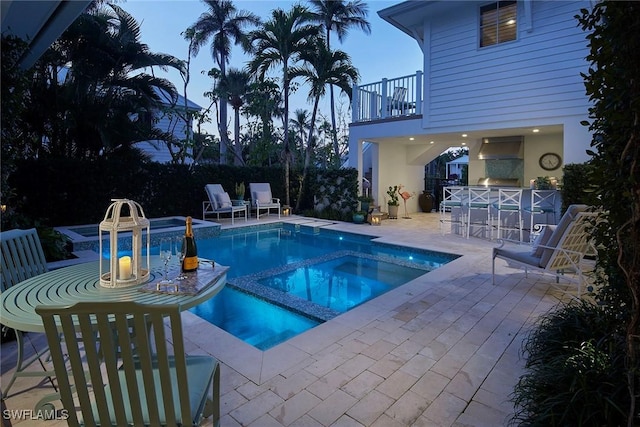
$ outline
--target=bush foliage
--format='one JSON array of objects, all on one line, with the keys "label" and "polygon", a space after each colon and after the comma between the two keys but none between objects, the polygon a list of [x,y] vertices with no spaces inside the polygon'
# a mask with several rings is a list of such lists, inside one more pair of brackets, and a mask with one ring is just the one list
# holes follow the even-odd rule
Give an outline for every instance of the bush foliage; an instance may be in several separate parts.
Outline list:
[{"label": "bush foliage", "polygon": [[[112,198],[128,198],[140,203],[148,218],[179,215],[200,218],[202,214],[202,201],[207,199],[204,187],[210,183],[219,183],[233,196],[236,183],[269,182],[274,196],[284,200],[284,176],[281,168],[232,166],[226,165],[205,165],[191,168],[187,165],[161,164],[150,162],[142,162],[138,159],[117,159],[93,161],[70,159],[38,159],[18,161],[16,171],[11,175],[9,184],[15,191],[16,197],[9,201],[22,216],[49,226],[60,226],[98,223],[102,220]],[[327,207],[329,216],[345,216],[357,203],[357,171],[352,169],[310,171],[308,178],[310,185],[305,185],[301,203],[301,211],[314,212],[314,200],[332,200],[331,206]],[[300,171],[292,171],[292,181],[296,183],[300,176]],[[331,187],[324,184],[328,181],[335,182]],[[251,197],[247,192],[245,199]]]}]

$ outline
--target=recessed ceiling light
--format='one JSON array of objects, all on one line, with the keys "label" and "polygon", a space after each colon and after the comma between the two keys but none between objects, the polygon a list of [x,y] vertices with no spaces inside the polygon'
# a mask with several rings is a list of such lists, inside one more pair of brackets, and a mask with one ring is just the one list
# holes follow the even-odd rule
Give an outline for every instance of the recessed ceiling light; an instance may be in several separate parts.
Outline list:
[{"label": "recessed ceiling light", "polygon": [[434,141],[430,141],[430,144],[434,144]]},{"label": "recessed ceiling light", "polygon": [[540,130],[536,128],[531,131],[534,133],[538,133],[539,131]]},{"label": "recessed ceiling light", "polygon": [[416,139],[414,137],[410,137],[409,139],[410,141],[414,141]]},{"label": "recessed ceiling light", "polygon": [[469,135],[465,134],[460,135],[464,138],[465,138]]},{"label": "recessed ceiling light", "polygon": [[462,144],[462,146],[466,146],[466,142],[462,142],[461,146]]},{"label": "recessed ceiling light", "polygon": [[508,26],[509,25],[512,25],[516,23],[516,20],[515,19],[511,19],[507,21]]}]

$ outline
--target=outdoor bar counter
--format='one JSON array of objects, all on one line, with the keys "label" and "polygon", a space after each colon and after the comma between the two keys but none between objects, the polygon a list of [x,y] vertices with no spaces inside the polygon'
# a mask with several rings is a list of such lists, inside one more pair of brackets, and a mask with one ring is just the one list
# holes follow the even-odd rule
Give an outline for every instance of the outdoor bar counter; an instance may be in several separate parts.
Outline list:
[{"label": "outdoor bar counter", "polygon": [[[529,187],[524,188],[511,186],[499,187],[491,187],[490,195],[491,205],[491,222],[494,227],[497,223],[497,209],[499,198],[499,190],[522,190],[521,203],[521,210],[523,226],[523,241],[528,243],[531,226],[531,216],[532,194],[534,190]],[[517,221],[517,210],[503,215],[503,226],[511,232],[506,232],[501,236],[497,236],[495,231],[487,233],[487,226],[483,227],[483,218],[486,223],[486,212],[479,209],[471,209],[471,236],[496,239],[502,237],[515,240],[520,238],[513,229]],[[468,200],[468,188],[484,189],[488,187],[478,186],[457,186],[463,189],[462,206],[451,208],[451,233],[466,235],[466,230],[462,225],[462,214],[467,215],[469,205]],[[538,213],[534,215],[533,224],[556,224],[561,215],[561,194],[559,190],[543,190],[553,192],[553,211],[548,213]]]}]

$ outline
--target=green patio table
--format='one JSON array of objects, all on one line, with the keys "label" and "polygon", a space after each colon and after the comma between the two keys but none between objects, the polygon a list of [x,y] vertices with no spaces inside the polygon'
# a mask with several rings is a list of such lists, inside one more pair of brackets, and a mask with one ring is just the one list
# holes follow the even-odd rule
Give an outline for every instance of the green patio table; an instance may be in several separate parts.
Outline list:
[{"label": "green patio table", "polygon": [[[121,288],[107,288],[100,285],[99,274],[100,266],[99,261],[84,263],[53,270],[26,280],[2,293],[0,297],[0,324],[25,332],[45,332],[44,326],[40,316],[36,313],[35,308],[40,305],[72,305],[78,302],[131,301],[143,304],[179,304],[184,311],[213,297],[222,290],[226,282],[226,274],[229,267],[202,260],[196,273],[187,273],[188,278],[183,283],[193,283],[196,275],[198,280],[197,290],[188,292],[154,292],[155,285],[162,277],[162,263],[153,258],[149,280],[145,283]],[[56,398],[56,394],[46,397],[36,404],[36,410],[43,408],[45,404]],[[32,361],[22,365],[23,355],[19,355],[20,362],[18,366],[28,367]],[[42,376],[51,376],[51,372],[43,371]],[[172,276],[178,275],[176,270]]]},{"label": "green patio table", "polygon": [[[110,288],[102,287],[99,282],[99,262],[95,261],[62,268],[45,273],[26,280],[2,293],[0,300],[0,322],[6,326],[26,332],[45,332],[41,317],[34,311],[37,305],[71,305],[78,302],[123,301],[132,301],[144,304],[179,304],[185,310],[193,307],[211,298],[221,291],[225,284],[227,267],[216,264],[214,270],[217,274],[211,274],[211,281],[203,286],[201,292],[194,294],[150,292],[142,292],[140,288],[149,287],[145,284],[121,288]],[[153,262],[148,283],[154,283],[162,278],[162,266]],[[207,268],[212,271],[211,262],[206,262],[198,271]]]}]

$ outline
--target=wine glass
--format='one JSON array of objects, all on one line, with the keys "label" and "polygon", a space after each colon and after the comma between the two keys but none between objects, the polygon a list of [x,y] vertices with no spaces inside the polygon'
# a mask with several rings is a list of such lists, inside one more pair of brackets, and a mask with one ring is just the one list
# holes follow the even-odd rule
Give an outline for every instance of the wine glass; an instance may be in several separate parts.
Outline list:
[{"label": "wine glass", "polygon": [[172,243],[171,239],[162,239],[160,242],[160,257],[164,263],[163,278],[160,282],[160,284],[171,284],[174,282],[168,278],[168,264],[172,256]]},{"label": "wine glass", "polygon": [[182,272],[182,262],[184,258],[184,254],[182,251],[182,244],[183,238],[180,236],[175,238],[174,243],[174,252],[175,258],[177,262],[179,273],[175,280],[183,280],[187,277]]}]

